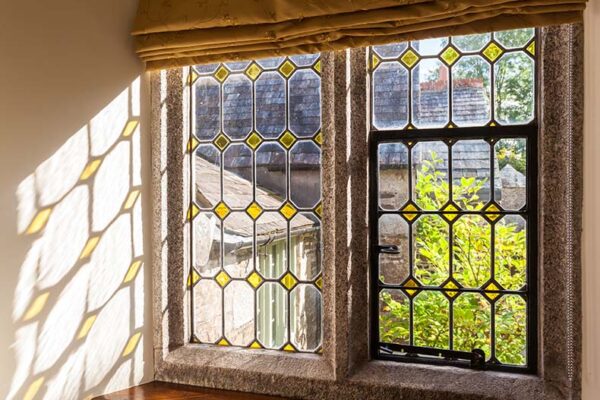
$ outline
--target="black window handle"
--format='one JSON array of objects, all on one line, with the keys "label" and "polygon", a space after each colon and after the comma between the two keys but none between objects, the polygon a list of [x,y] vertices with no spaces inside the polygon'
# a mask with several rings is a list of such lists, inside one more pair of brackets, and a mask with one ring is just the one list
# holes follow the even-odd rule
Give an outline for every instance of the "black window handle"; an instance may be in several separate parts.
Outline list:
[{"label": "black window handle", "polygon": [[400,254],[400,251],[397,245],[382,245],[378,246],[379,253],[392,254]]}]

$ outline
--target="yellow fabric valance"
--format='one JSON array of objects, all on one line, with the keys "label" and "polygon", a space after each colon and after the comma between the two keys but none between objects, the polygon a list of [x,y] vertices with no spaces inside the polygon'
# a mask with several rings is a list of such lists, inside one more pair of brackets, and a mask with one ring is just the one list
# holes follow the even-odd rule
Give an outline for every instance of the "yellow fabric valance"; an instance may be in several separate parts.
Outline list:
[{"label": "yellow fabric valance", "polygon": [[150,70],[206,63],[244,60],[283,55],[311,53],[433,37],[468,34],[533,26],[540,26],[580,21],[587,0],[480,0],[458,1],[417,0],[170,0],[140,0],[139,7],[133,32],[138,53]]}]

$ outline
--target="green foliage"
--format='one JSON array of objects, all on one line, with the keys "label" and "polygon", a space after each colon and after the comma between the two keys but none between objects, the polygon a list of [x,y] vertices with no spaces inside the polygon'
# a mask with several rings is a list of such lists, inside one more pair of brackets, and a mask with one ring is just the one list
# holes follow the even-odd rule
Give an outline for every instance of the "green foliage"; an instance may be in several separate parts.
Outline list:
[{"label": "green foliage", "polygon": [[[464,215],[454,221],[452,250],[454,278],[463,287],[478,288],[486,285],[490,278],[491,264],[491,225],[479,215]],[[448,223],[438,216],[428,215],[421,218],[414,223],[415,235],[415,276],[422,284],[434,286],[443,284],[448,278],[450,250]],[[481,295],[472,293],[464,293],[453,297],[454,327],[453,335],[454,349],[469,351],[477,347],[490,356],[492,303]],[[525,230],[514,222],[505,221],[506,217],[495,224],[495,279],[506,289],[520,289],[525,283],[526,269]],[[525,363],[526,335],[526,305],[520,296],[507,295],[496,301],[496,347],[497,357],[502,363],[521,364]],[[450,332],[449,319],[451,301],[440,292],[422,291],[414,299],[413,317],[414,325],[413,340],[415,345],[448,349]],[[380,297],[380,338],[383,342],[408,343],[410,313],[409,300],[398,290],[383,290]],[[416,203],[424,210],[438,210],[443,208],[449,197],[449,186],[445,174],[436,168],[443,161],[433,152],[430,161],[425,161],[417,174],[415,186]],[[481,210],[484,205],[478,194],[487,182],[483,179],[463,178],[453,184],[453,199],[464,210]]]}]

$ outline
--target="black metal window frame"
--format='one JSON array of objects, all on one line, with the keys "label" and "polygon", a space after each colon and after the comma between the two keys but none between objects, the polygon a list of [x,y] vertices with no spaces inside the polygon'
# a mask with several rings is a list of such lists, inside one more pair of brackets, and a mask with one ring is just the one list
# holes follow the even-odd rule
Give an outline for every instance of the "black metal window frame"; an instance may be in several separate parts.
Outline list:
[{"label": "black metal window frame", "polygon": [[[457,127],[448,122],[447,127],[418,129],[408,124],[404,129],[388,130],[379,130],[372,125],[369,131],[369,215],[370,311],[370,358],[398,362],[450,366],[486,370],[531,374],[537,373],[538,357],[538,151],[540,95],[539,90],[540,65],[535,54],[534,77],[534,117],[531,122],[521,125],[501,125],[492,118],[486,126],[468,127]],[[379,336],[379,296],[382,289],[406,289],[402,284],[385,284],[379,278],[379,255],[396,249],[379,244],[379,218],[385,214],[400,214],[400,210],[394,211],[384,210],[379,207],[378,146],[384,143],[402,143],[408,148],[409,166],[411,162],[411,148],[420,142],[443,141],[448,147],[448,182],[452,182],[452,145],[461,140],[483,140],[490,144],[490,203],[494,201],[495,174],[494,165],[494,144],[503,139],[524,139],[526,143],[526,205],[518,211],[500,210],[492,213],[500,215],[519,215],[527,221],[526,252],[526,286],[521,290],[498,290],[502,294],[515,294],[523,297],[527,304],[527,330],[526,339],[527,363],[523,366],[501,364],[495,357],[495,329],[494,325],[495,305],[500,296],[491,302],[491,359],[486,362],[484,353],[476,348],[472,352],[452,350],[453,319],[452,312],[454,299],[449,299],[450,349],[440,349],[413,345],[413,298],[410,298],[410,344],[406,345],[381,342]],[[494,225],[501,217],[491,223],[491,277],[494,278]],[[459,215],[485,215],[487,204],[480,210],[474,211],[459,210],[451,213]],[[448,290],[439,286],[410,287],[411,290],[444,292]],[[416,210],[415,215],[441,215],[448,212],[441,209],[434,211]],[[485,293],[482,288],[462,288],[452,289],[458,292]],[[449,88],[449,120],[452,121],[452,84]],[[408,256],[411,277],[414,266],[413,257]],[[413,186],[412,179],[408,179],[410,200]],[[368,56],[369,66],[373,65],[371,49]],[[450,253],[450,265],[449,276],[452,276],[452,253]],[[538,43],[539,33],[537,28],[533,40]],[[449,190],[449,203],[452,199],[453,190]],[[409,251],[412,255],[412,244],[409,239]],[[450,230],[450,248],[452,248],[452,235]],[[369,78],[373,88],[373,73]],[[493,92],[494,83],[492,75],[491,87]],[[373,122],[372,106],[369,113]],[[409,116],[411,101],[409,96]]]}]

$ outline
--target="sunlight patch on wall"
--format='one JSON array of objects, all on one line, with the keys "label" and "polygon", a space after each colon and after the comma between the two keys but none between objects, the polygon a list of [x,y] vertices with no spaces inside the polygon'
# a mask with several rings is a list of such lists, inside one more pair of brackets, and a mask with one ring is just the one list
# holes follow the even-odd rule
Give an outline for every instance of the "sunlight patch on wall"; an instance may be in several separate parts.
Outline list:
[{"label": "sunlight patch on wall", "polygon": [[19,185],[17,192],[17,232],[31,241],[30,248],[23,262],[14,295],[13,320],[16,330],[14,349],[17,364],[7,399],[82,399],[139,383],[143,376],[144,278],[142,210],[140,123],[140,82],[139,77],[70,138]]}]

